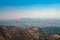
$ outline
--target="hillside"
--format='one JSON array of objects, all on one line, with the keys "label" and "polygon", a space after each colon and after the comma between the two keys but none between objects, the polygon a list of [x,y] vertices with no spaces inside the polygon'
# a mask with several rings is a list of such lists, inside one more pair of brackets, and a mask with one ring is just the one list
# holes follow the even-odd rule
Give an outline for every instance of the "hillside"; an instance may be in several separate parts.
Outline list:
[{"label": "hillside", "polygon": [[[54,29],[51,29],[51,27],[40,28],[37,27],[25,28],[20,27],[16,26],[10,26],[0,25],[0,40],[52,40],[52,39],[56,40],[60,40],[60,34],[59,36],[60,32],[59,33],[60,28],[58,27],[52,27]],[[52,32],[53,30],[53,34]]]},{"label": "hillside", "polygon": [[37,33],[38,29],[37,28],[25,29],[23,29],[19,27],[12,26],[8,26],[0,25],[0,40],[38,40],[39,38],[38,31]]},{"label": "hillside", "polygon": [[60,35],[60,27],[55,27],[57,26],[53,27],[52,26],[50,27],[39,28],[39,32],[42,34],[46,33],[49,34],[56,34]]}]

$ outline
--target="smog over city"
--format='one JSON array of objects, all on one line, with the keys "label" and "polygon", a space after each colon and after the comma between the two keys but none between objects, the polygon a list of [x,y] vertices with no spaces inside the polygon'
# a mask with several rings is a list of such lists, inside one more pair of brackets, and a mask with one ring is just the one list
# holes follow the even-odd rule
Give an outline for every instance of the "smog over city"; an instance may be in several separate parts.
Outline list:
[{"label": "smog over city", "polygon": [[60,30],[59,32],[60,28],[60,0],[0,0],[0,40],[60,40]]}]

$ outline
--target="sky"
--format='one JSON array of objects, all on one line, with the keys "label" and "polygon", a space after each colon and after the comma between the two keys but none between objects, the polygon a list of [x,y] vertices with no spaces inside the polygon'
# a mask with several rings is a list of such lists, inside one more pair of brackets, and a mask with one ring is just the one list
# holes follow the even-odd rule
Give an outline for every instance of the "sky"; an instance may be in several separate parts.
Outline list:
[{"label": "sky", "polygon": [[41,18],[45,19],[43,18],[56,19],[60,19],[60,0],[0,0],[0,19],[4,19],[2,20],[7,19],[14,19],[27,18]]}]

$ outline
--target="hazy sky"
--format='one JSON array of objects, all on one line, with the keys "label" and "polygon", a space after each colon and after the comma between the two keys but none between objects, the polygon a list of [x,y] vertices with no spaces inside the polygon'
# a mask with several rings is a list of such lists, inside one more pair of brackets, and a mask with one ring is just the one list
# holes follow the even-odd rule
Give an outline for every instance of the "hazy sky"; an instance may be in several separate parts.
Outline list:
[{"label": "hazy sky", "polygon": [[19,19],[23,17],[24,18],[58,18],[59,20],[60,16],[60,0],[0,0],[0,19]]}]

